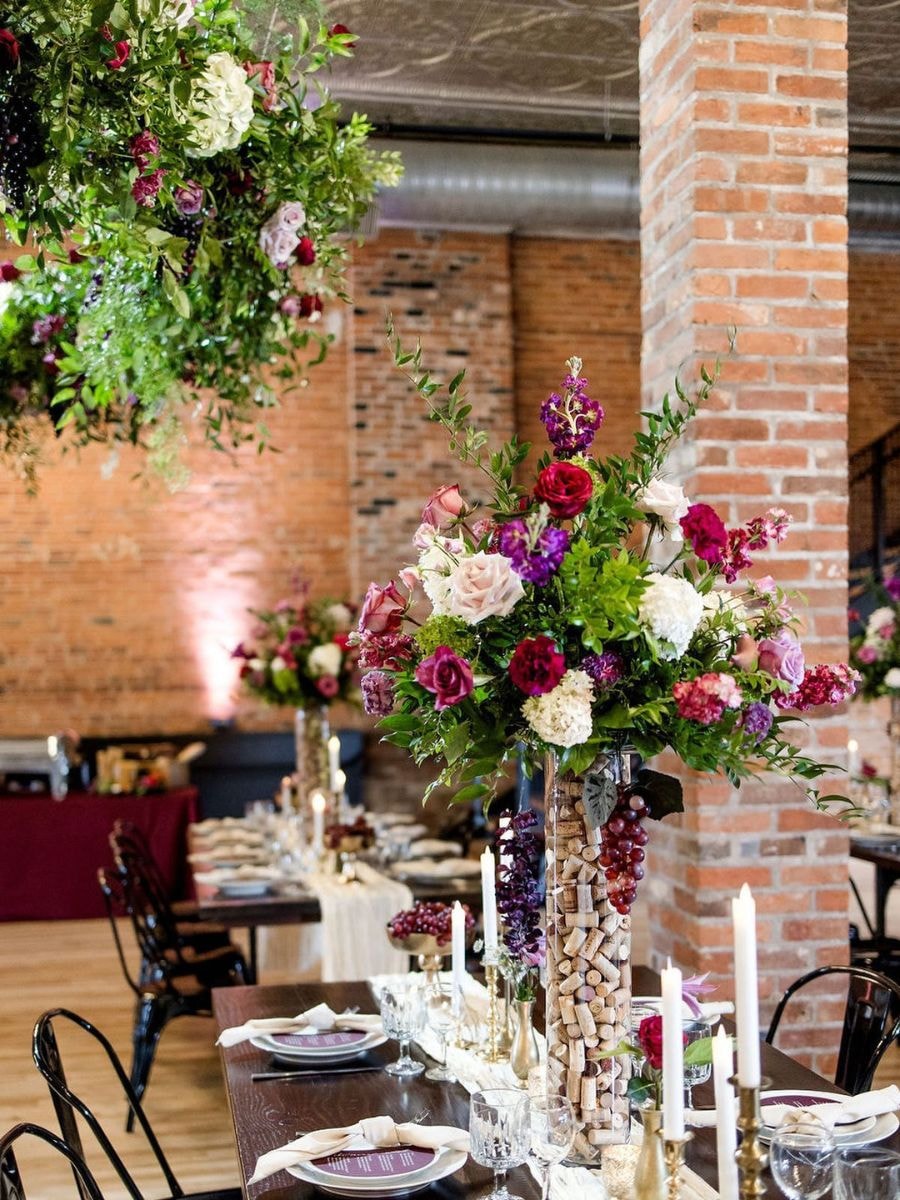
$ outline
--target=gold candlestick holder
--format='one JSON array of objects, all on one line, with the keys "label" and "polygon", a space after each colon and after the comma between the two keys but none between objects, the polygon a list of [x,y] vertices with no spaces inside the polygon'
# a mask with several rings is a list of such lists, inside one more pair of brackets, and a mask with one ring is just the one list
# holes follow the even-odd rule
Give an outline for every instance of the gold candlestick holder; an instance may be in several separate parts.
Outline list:
[{"label": "gold candlestick holder", "polygon": [[687,1132],[680,1138],[663,1137],[663,1150],[666,1173],[666,1190],[667,1200],[681,1200],[682,1192],[681,1169],[684,1164],[685,1154],[685,1147],[692,1137],[691,1132]]},{"label": "gold candlestick holder", "polygon": [[510,979],[504,975],[503,980],[503,998],[502,1017],[498,1043],[498,1049],[502,1057],[508,1055],[512,1049],[513,1043],[512,1018],[512,985]]},{"label": "gold candlestick holder", "polygon": [[487,1044],[481,1056],[488,1062],[495,1063],[501,1061],[504,1056],[499,1050],[500,1027],[498,969],[496,962],[486,959],[482,962],[485,969],[485,979],[488,998],[487,1025]]},{"label": "gold candlestick holder", "polygon": [[762,1125],[760,1105],[760,1089],[769,1085],[764,1079],[759,1087],[745,1087],[740,1085],[735,1077],[731,1082],[737,1086],[738,1102],[738,1114],[737,1125],[741,1135],[740,1145],[735,1155],[740,1177],[739,1187],[741,1200],[757,1200],[765,1195],[766,1189],[762,1175],[769,1159],[762,1147],[760,1136]]}]

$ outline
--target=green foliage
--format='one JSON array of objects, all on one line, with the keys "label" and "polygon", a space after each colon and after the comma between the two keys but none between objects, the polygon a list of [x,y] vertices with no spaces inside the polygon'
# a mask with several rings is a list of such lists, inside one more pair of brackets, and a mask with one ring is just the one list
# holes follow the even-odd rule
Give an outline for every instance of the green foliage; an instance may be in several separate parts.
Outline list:
[{"label": "green foliage", "polygon": [[457,618],[449,616],[437,616],[433,615],[415,632],[414,637],[422,657],[428,657],[441,645],[447,646],[463,657],[473,656],[477,647],[477,640],[464,622]]}]

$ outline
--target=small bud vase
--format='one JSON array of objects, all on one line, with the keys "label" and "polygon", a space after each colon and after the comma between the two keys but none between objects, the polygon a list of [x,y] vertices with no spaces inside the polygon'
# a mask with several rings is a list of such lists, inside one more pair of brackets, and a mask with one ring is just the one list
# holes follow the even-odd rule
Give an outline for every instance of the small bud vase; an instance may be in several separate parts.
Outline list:
[{"label": "small bud vase", "polygon": [[643,1107],[638,1110],[642,1119],[643,1137],[635,1170],[633,1195],[636,1200],[666,1200],[666,1173],[662,1134],[662,1111],[654,1107]]},{"label": "small bud vase", "polygon": [[529,1071],[540,1063],[540,1053],[533,1025],[533,1011],[535,1000],[514,1000],[514,1006],[517,1022],[510,1053],[510,1064],[513,1072],[523,1085],[527,1085]]}]

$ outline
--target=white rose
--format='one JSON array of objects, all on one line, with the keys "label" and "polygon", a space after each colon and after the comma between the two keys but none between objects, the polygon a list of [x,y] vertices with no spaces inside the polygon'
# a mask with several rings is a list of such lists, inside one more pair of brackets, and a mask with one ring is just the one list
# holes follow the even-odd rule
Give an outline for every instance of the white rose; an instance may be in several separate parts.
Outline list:
[{"label": "white rose", "polygon": [[884,678],[884,683],[887,688],[892,689],[900,689],[900,667],[895,667],[888,670]]},{"label": "white rose", "polygon": [[262,251],[276,267],[282,269],[287,266],[296,247],[298,240],[297,230],[305,222],[306,214],[302,204],[297,201],[283,202],[262,226],[259,235],[259,244]]},{"label": "white rose", "polygon": [[326,643],[313,648],[308,655],[307,664],[310,675],[315,678],[325,675],[337,676],[340,670],[343,656],[340,647],[334,643]]},{"label": "white rose", "polygon": [[305,208],[300,201],[287,201],[282,203],[273,216],[278,219],[278,223],[295,231],[305,224],[306,218]]},{"label": "white rose", "polygon": [[893,625],[895,621],[895,614],[893,608],[885,606],[877,609],[871,615],[867,623],[865,638],[867,642],[877,642],[883,640],[879,631],[885,626]]},{"label": "white rose", "polygon": [[286,669],[286,664],[284,659],[279,654],[273,657],[271,664],[271,668],[274,673],[279,672]]},{"label": "white rose", "polygon": [[646,578],[650,585],[642,595],[639,607],[639,617],[659,645],[660,656],[664,659],[675,660],[683,656],[704,613],[704,600],[688,581],[681,578],[652,572]]},{"label": "white rose", "polygon": [[352,614],[349,608],[343,603],[333,603],[327,610],[327,617],[338,630],[348,630],[352,622]]},{"label": "white rose", "polygon": [[433,615],[448,615],[450,611],[449,607],[450,587],[450,572],[457,562],[457,555],[463,551],[463,543],[456,539],[445,539],[436,534],[427,541],[427,546],[419,556],[417,570],[424,590],[432,605]]},{"label": "white rose", "polygon": [[[253,671],[257,672],[261,672],[265,670],[266,666],[266,661],[258,657],[250,659],[248,664]],[[283,660],[281,660],[282,664],[283,666]]]},{"label": "white rose", "polygon": [[669,538],[675,542],[681,542],[683,538],[679,520],[688,513],[690,503],[681,487],[667,483],[659,478],[654,478],[635,499],[635,505],[642,512],[658,516],[662,522]]},{"label": "white rose", "polygon": [[470,624],[476,624],[491,616],[504,616],[509,614],[524,594],[523,582],[512,569],[509,560],[502,555],[478,552],[460,560],[450,571],[447,612]]},{"label": "white rose", "polygon": [[191,102],[195,123],[190,132],[188,151],[199,156],[210,156],[225,150],[236,148],[244,138],[252,121],[254,94],[243,67],[227,52],[218,52],[209,56],[202,72],[193,84]]},{"label": "white rose", "polygon": [[522,706],[522,712],[532,729],[546,743],[563,747],[584,744],[591,736],[593,727],[591,706],[594,696],[592,680],[583,670],[568,670],[558,685],[548,693],[527,699]]}]

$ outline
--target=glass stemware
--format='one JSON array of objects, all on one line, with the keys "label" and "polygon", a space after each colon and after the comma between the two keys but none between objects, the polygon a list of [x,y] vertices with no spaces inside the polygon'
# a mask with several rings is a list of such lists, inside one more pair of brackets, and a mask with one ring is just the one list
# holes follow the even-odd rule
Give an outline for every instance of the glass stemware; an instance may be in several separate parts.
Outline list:
[{"label": "glass stemware", "polygon": [[439,1038],[441,1049],[440,1065],[427,1070],[425,1076],[429,1080],[441,1082],[454,1082],[456,1077],[447,1064],[448,1047],[448,1035],[456,1020],[453,991],[451,987],[438,985],[428,989],[426,993],[426,1016],[428,1025]]},{"label": "glass stemware", "polygon": [[382,993],[380,1007],[384,1031],[387,1036],[400,1042],[400,1058],[384,1068],[387,1073],[400,1077],[413,1077],[424,1071],[424,1065],[409,1056],[409,1044],[421,1031],[425,1023],[426,1011],[424,995],[416,984],[405,987],[386,988]]},{"label": "glass stemware", "polygon": [[495,1088],[473,1093],[471,1097],[469,1130],[471,1140],[470,1153],[475,1162],[494,1171],[494,1185],[489,1200],[512,1200],[506,1185],[506,1176],[509,1168],[521,1165],[527,1160],[530,1146],[530,1105],[528,1096],[513,1088]]},{"label": "glass stemware", "polygon": [[834,1200],[896,1200],[900,1193],[900,1154],[891,1150],[868,1146],[842,1148],[836,1156]]},{"label": "glass stemware", "polygon": [[530,1136],[532,1153],[542,1167],[541,1188],[541,1200],[548,1200],[551,1171],[553,1164],[562,1162],[570,1152],[577,1129],[573,1106],[567,1098],[560,1096],[550,1096],[530,1099]]},{"label": "glass stemware", "polygon": [[[686,1058],[684,1066],[684,1103],[687,1108],[693,1108],[692,1093],[692,1088],[707,1081],[711,1078],[712,1067],[710,1062],[699,1064],[689,1063]],[[692,1043],[712,1037],[712,1027],[708,1021],[697,1018],[684,1020],[683,1026],[685,1041],[685,1052]]]},{"label": "glass stemware", "polygon": [[833,1176],[835,1147],[834,1138],[825,1126],[812,1118],[801,1123],[779,1128],[772,1135],[769,1153],[771,1173],[781,1192],[790,1200],[819,1200],[831,1190]]}]

